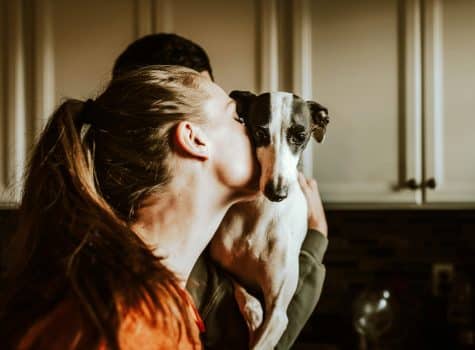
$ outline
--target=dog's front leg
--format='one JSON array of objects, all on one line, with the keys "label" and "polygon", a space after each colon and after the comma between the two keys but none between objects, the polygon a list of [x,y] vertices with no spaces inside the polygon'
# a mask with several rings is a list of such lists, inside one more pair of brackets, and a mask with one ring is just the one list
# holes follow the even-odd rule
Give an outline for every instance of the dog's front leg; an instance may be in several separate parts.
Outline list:
[{"label": "dog's front leg", "polygon": [[[267,350],[274,349],[288,325],[287,308],[295,292],[298,282],[298,257],[286,251],[283,264],[279,266],[279,271],[271,270],[266,274],[270,277],[262,286],[265,302],[265,310],[264,321],[262,325],[256,333],[254,338],[256,341],[251,349],[258,350]],[[272,269],[272,265],[268,267]]]},{"label": "dog's front leg", "polygon": [[262,325],[252,337],[254,341],[251,347],[254,350],[269,350],[274,349],[287,326],[288,322],[288,318],[286,312],[286,301],[284,301],[284,294],[285,285],[282,285],[277,295],[273,296],[267,295],[266,300],[265,318]]},{"label": "dog's front leg", "polygon": [[254,337],[257,330],[261,325],[263,321],[263,308],[260,302],[257,298],[253,296],[242,286],[235,281],[233,281],[234,291],[234,295],[240,311],[244,318],[248,327],[250,336],[249,343],[253,344],[255,341]]}]

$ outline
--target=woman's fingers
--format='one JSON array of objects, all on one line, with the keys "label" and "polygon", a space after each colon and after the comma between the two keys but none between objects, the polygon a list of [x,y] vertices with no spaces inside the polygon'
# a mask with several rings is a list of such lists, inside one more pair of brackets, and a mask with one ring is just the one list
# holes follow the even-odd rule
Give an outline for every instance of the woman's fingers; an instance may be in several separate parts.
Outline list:
[{"label": "woman's fingers", "polygon": [[298,179],[303,192],[305,196],[307,201],[308,213],[308,228],[316,230],[320,232],[326,236],[328,231],[327,223],[320,195],[318,189],[318,184],[316,180],[312,178],[306,179],[304,175],[299,172]]},{"label": "woman's fingers", "polygon": [[304,193],[304,194],[309,191],[309,184],[307,180],[303,174],[304,173],[299,172],[298,175],[298,179],[302,189]]}]

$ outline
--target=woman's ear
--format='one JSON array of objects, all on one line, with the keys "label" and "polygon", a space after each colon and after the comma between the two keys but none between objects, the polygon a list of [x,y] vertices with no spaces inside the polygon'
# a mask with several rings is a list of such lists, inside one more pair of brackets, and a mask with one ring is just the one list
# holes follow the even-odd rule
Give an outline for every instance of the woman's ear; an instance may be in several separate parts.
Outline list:
[{"label": "woman's ear", "polygon": [[196,124],[186,121],[180,121],[175,129],[174,138],[176,145],[181,152],[189,156],[198,158],[202,160],[207,160],[209,157],[209,141],[202,129]]}]

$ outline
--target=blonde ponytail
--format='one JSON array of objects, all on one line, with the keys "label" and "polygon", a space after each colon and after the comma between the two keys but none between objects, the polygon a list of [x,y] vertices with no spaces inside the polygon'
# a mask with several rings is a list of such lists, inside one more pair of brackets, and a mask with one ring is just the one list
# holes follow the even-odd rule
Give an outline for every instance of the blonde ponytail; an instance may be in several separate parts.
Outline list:
[{"label": "blonde ponytail", "polygon": [[[49,120],[32,155],[27,172],[19,217],[20,224],[11,244],[6,293],[1,306],[0,324],[8,317],[8,326],[0,331],[0,339],[10,331],[27,328],[30,322],[49,310],[67,294],[71,294],[80,301],[81,308],[98,342],[101,337],[106,339],[110,348],[119,350],[118,331],[122,312],[146,303],[149,310],[143,313],[154,319],[157,309],[167,316],[185,309],[177,279],[129,228],[135,210],[146,196],[159,190],[171,178],[167,160],[171,151],[169,140],[170,133],[176,123],[187,118],[200,118],[201,105],[207,96],[199,86],[202,77],[190,69],[173,67],[139,69],[114,80],[97,100],[86,103],[76,100],[68,100],[61,105]],[[189,313],[184,312],[179,316],[187,327],[186,335],[190,337],[193,321]],[[33,305],[26,313],[15,318],[15,310],[23,304],[29,299]]]}]

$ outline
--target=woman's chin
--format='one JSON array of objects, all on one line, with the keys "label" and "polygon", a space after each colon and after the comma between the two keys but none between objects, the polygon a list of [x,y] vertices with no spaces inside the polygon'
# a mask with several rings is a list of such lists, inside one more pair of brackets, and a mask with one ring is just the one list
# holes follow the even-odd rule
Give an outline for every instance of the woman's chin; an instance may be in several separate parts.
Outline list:
[{"label": "woman's chin", "polygon": [[234,197],[233,203],[240,202],[247,202],[255,200],[261,195],[261,190],[260,192],[258,186],[253,186],[240,191]]},{"label": "woman's chin", "polygon": [[261,192],[259,191],[253,191],[255,192],[250,193],[244,197],[242,201],[252,201],[257,199],[261,194]]}]

